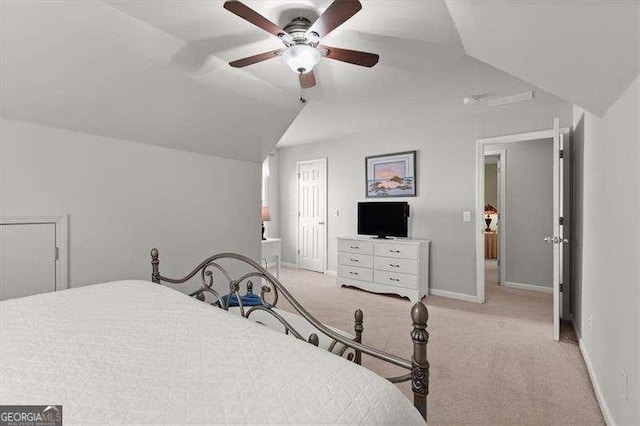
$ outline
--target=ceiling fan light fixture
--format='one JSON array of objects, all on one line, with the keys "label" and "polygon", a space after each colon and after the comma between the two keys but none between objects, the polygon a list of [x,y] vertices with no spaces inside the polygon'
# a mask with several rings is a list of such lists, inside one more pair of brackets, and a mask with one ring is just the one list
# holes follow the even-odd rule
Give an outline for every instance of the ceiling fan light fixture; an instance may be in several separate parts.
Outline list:
[{"label": "ceiling fan light fixture", "polygon": [[317,32],[311,31],[306,35],[307,41],[315,46],[320,42],[320,38]]},{"label": "ceiling fan light fixture", "polygon": [[320,61],[321,55],[316,48],[303,44],[299,44],[297,45],[293,45],[287,48],[280,56],[281,60],[296,74],[306,73],[312,71],[313,67]]}]

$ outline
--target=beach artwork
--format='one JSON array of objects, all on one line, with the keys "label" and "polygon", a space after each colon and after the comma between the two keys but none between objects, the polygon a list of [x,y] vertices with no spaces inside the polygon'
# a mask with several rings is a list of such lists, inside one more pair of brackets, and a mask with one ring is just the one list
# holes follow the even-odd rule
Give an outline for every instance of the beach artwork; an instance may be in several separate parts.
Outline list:
[{"label": "beach artwork", "polygon": [[370,198],[401,197],[409,197],[416,196],[415,171],[415,165],[416,151],[407,152],[366,157],[367,187],[366,196]]}]

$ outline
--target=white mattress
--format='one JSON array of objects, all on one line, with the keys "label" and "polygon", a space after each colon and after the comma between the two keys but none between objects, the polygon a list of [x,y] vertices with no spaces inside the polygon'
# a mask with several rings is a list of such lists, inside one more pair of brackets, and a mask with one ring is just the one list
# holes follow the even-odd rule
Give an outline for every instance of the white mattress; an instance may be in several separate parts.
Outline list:
[{"label": "white mattress", "polygon": [[318,348],[193,299],[171,289],[145,281],[119,281],[1,302],[1,351],[0,404],[63,404],[64,424],[83,423],[211,424],[226,423],[349,423],[422,424],[423,420],[407,398],[392,384],[368,370]]}]

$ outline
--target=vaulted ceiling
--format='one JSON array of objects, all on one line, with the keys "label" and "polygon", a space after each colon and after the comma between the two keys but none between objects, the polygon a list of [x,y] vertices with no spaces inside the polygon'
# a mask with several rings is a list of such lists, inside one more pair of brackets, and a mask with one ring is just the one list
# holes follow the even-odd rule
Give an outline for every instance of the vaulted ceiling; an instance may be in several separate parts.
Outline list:
[{"label": "vaulted ceiling", "polygon": [[[465,111],[460,99],[473,94],[497,96],[537,89],[535,102],[559,102],[555,96],[490,65],[498,66],[575,103],[581,93],[578,86],[562,91],[566,84],[543,81],[541,72],[531,76],[483,55],[483,46],[491,44],[480,37],[478,47],[469,43],[467,22],[476,19],[477,10],[467,4],[469,19],[456,19],[463,13],[442,1],[396,0],[392,2],[362,0],[363,9],[322,41],[327,45],[378,53],[381,57],[379,64],[370,69],[325,59],[316,67],[317,86],[306,91],[307,104],[298,103],[300,92],[297,78],[278,58],[238,70],[228,66],[229,61],[281,47],[281,41],[223,9],[223,0],[190,0],[182,1],[150,0],[59,1],[1,2],[0,56],[2,116],[126,140],[259,162],[276,144],[286,145],[338,138],[360,130],[399,124],[417,106],[425,113],[444,114]],[[313,21],[332,1],[328,0],[305,0],[285,1],[245,0],[247,5],[282,27],[293,18],[301,15]],[[599,96],[593,108],[610,101],[611,95]],[[619,91],[618,83],[610,92]],[[515,52],[509,58],[518,61]]]},{"label": "vaulted ceiling", "polygon": [[625,90],[638,74],[640,25],[639,2],[635,0],[570,1],[564,0],[551,2],[531,1],[518,2],[463,0],[446,0],[467,54],[538,86],[562,98],[601,116]]},{"label": "vaulted ceiling", "polygon": [[207,58],[209,67],[206,73],[187,72],[172,65],[175,57],[187,47],[186,41],[104,3],[87,1],[35,1],[31,2],[2,2],[0,29],[0,74],[2,115],[9,118],[93,134],[243,160],[261,161],[281,137],[302,108],[297,100],[266,81],[246,73],[238,73],[214,55]]}]

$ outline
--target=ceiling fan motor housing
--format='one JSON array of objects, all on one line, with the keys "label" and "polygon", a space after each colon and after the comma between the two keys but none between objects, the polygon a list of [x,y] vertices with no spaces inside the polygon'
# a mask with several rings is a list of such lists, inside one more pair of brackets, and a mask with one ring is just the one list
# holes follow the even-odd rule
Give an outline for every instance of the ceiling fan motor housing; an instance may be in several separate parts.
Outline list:
[{"label": "ceiling fan motor housing", "polygon": [[291,40],[286,40],[286,37],[281,37],[287,46],[302,44],[308,45],[315,48],[319,43],[320,39],[319,35],[315,32],[307,33],[312,24],[307,18],[302,17],[298,17],[294,19],[282,29],[289,35]]}]

